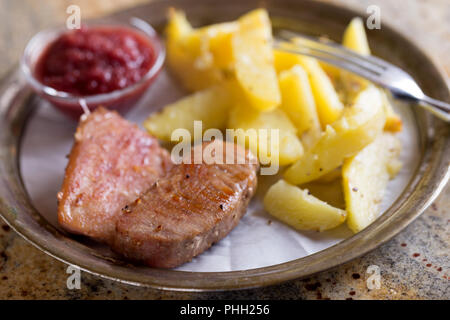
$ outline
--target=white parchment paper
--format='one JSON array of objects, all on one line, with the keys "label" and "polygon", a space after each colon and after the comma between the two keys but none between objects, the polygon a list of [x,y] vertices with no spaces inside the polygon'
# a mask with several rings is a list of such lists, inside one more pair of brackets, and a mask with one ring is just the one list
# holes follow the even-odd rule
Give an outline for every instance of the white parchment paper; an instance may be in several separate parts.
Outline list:
[{"label": "white parchment paper", "polygon": [[[278,221],[265,212],[262,205],[262,193],[260,189],[240,223],[228,236],[192,261],[178,268],[180,270],[209,272],[242,270],[268,266],[286,262],[306,256],[330,247],[352,235],[345,225],[330,231],[322,232],[299,232]],[[35,207],[50,223],[57,226],[57,214],[56,195],[61,186],[67,161],[66,155],[70,152],[77,123],[65,117],[43,100],[28,123],[23,139],[20,159],[21,171],[25,186]],[[396,108],[404,122],[404,130],[399,134],[403,147],[401,155],[403,167],[399,175],[389,183],[382,206],[382,211],[388,208],[402,192],[410,180],[419,160],[419,140],[412,113],[407,105],[396,104]],[[173,84],[167,73],[163,72],[139,104],[127,114],[127,118],[132,121],[141,124],[148,114],[181,97],[183,93]],[[277,176],[272,178],[276,182]]]}]

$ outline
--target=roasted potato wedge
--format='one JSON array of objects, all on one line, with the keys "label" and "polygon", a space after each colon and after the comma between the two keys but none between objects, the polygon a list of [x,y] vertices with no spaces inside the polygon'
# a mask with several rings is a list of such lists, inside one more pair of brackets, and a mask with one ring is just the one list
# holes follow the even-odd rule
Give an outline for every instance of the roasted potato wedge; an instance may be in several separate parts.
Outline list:
[{"label": "roasted potato wedge", "polygon": [[167,62],[172,72],[185,88],[191,91],[201,90],[215,84],[229,79],[233,77],[234,62],[232,52],[231,41],[233,33],[238,29],[238,24],[235,22],[217,24],[197,29],[192,28],[183,12],[171,9],[168,17],[169,21],[166,32]]},{"label": "roasted potato wedge", "polygon": [[300,184],[309,182],[317,179],[342,165],[345,158],[350,157],[354,155],[374,140],[381,132],[385,123],[385,115],[380,91],[374,87],[370,87],[360,93],[353,106],[346,109],[342,118],[331,125],[327,126],[325,131],[316,145],[305,153],[299,160],[286,170],[284,177],[289,182],[295,184]]},{"label": "roasted potato wedge", "polygon": [[306,149],[310,148],[317,142],[320,137],[321,131],[321,127],[317,111],[313,94],[306,71],[300,65],[296,65],[288,70],[282,71],[279,75],[279,84],[281,92],[282,100],[280,107],[289,117],[297,129],[297,133],[301,138],[303,144]]},{"label": "roasted potato wedge", "polygon": [[276,49],[273,50],[274,58],[274,66],[277,73],[279,74],[284,71],[291,69],[296,65],[301,65],[303,68],[302,63],[301,55],[296,54],[283,51]]},{"label": "roasted potato wedge", "polygon": [[403,122],[399,115],[395,112],[391,103],[385,91],[381,89],[379,89],[381,92],[384,104],[384,108],[386,116],[386,123],[384,129],[384,130],[392,132],[399,132],[402,130],[403,126]]},{"label": "roasted potato wedge", "polygon": [[192,138],[194,138],[194,120],[202,121],[202,127],[203,131],[210,128],[225,129],[229,111],[235,102],[236,95],[238,95],[236,85],[232,83],[224,83],[194,93],[166,106],[159,112],[151,114],[145,121],[143,125],[149,133],[158,138],[165,141],[171,141],[171,136],[174,130],[180,128],[184,128],[189,130]]},{"label": "roasted potato wedge", "polygon": [[[387,133],[383,133],[376,138],[375,141],[367,146],[355,156],[345,160],[342,170],[343,182],[343,187],[348,215],[347,223],[350,229],[355,233],[360,231],[366,227],[376,219],[379,213],[379,206],[381,202],[388,182],[398,170],[399,156],[401,147],[400,142],[393,134]],[[393,166],[395,169],[394,173],[392,170]]]},{"label": "roasted potato wedge", "polygon": [[266,111],[275,109],[281,102],[281,98],[276,73],[273,65],[274,61],[272,47],[272,33],[270,21],[266,10],[262,9],[256,9],[238,19],[239,28],[232,38],[232,48],[235,67],[235,74],[238,81],[246,94],[249,101],[254,108]]},{"label": "roasted potato wedge", "polygon": [[317,179],[316,181],[322,183],[326,184],[327,183],[333,182],[342,177],[342,174],[340,166],[339,168],[333,170]]},{"label": "roasted potato wedge", "polygon": [[326,63],[322,61],[319,61],[319,63],[322,68],[330,79],[334,86],[336,87],[337,82],[338,83],[340,76],[341,69],[333,65]]},{"label": "roasted potato wedge", "polygon": [[343,110],[343,105],[331,81],[316,59],[277,50],[274,51],[275,63],[275,67],[278,72],[289,69],[298,64],[304,68],[308,74],[322,128],[340,118]]},{"label": "roasted potato wedge", "polygon": [[[367,38],[364,27],[364,24],[361,18],[354,18],[346,28],[343,39],[343,45],[348,48],[362,55],[369,55],[371,54]],[[359,92],[367,87],[371,83],[365,79],[346,71],[341,70],[340,80],[347,92],[348,98],[346,99],[351,100]],[[397,132],[402,130],[402,121],[399,115],[396,114],[391,104],[384,91],[381,88],[386,117],[385,131]]]},{"label": "roasted potato wedge", "polygon": [[360,54],[365,55],[369,55],[371,54],[367,38],[364,27],[364,24],[361,18],[355,16],[351,21],[344,32],[342,44],[346,47]]},{"label": "roasted potato wedge", "polygon": [[334,228],[343,223],[346,218],[346,211],[334,207],[309,194],[308,190],[303,190],[296,186],[290,184],[283,180],[280,180],[270,187],[264,198],[264,204],[265,208],[270,214],[289,225],[299,230],[313,230],[322,231]]},{"label": "roasted potato wedge", "polygon": [[341,177],[340,177],[328,182],[316,181],[301,185],[299,188],[308,190],[313,196],[323,201],[332,206],[340,209],[345,210],[345,203]]},{"label": "roasted potato wedge", "polygon": [[[357,17],[358,18],[353,18],[347,27],[344,33],[342,44],[346,47],[362,55],[370,55],[370,50],[364,28],[364,24],[361,18]],[[352,73],[345,70],[341,70],[340,75],[341,84],[342,84],[346,91],[348,96],[347,100],[351,101],[360,91],[365,89],[370,83],[369,81]]]},{"label": "roasted potato wedge", "polygon": [[[238,143],[245,145],[257,156],[262,164],[275,164],[284,165],[292,163],[301,157],[303,153],[303,148],[301,143],[296,134],[296,129],[288,117],[282,110],[278,109],[268,112],[261,112],[245,106],[237,105],[232,110],[229,117],[227,128],[240,129],[235,131]],[[274,129],[278,130],[278,139],[272,135],[270,129]]]}]

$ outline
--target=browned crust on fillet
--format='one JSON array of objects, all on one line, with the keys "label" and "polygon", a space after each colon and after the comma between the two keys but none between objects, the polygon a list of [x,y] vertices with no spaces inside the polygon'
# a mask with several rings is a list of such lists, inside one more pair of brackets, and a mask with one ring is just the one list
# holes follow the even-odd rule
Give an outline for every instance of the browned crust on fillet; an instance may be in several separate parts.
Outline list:
[{"label": "browned crust on fillet", "polygon": [[165,177],[159,180],[143,195],[133,203],[124,208],[123,213],[117,222],[115,237],[113,241],[113,249],[129,259],[142,262],[149,266],[164,268],[172,268],[189,261],[196,256],[227,235],[237,224],[246,211],[247,206],[256,189],[257,178],[256,173],[258,165],[255,158],[247,151],[238,146],[232,144],[233,149],[244,151],[247,160],[246,164],[185,164],[175,165]]},{"label": "browned crust on fillet", "polygon": [[168,152],[160,147],[156,139],[121,117],[118,113],[109,111],[103,108],[99,108],[88,116],[81,120],[75,135],[75,141],[70,156],[61,190],[58,194],[58,220],[61,226],[70,232],[85,235],[100,241],[108,241],[115,230],[115,224],[122,207],[134,200],[170,168],[171,164]]}]

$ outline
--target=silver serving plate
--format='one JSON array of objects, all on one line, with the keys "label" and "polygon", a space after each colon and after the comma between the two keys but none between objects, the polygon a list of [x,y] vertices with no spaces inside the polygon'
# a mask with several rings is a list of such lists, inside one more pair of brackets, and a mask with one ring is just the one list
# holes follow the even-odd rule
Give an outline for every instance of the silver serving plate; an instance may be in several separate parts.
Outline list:
[{"label": "silver serving plate", "polygon": [[[36,105],[36,97],[27,87],[24,79],[17,70],[13,70],[2,82],[0,88],[0,213],[7,223],[17,232],[37,247],[57,259],[75,265],[88,272],[111,279],[130,284],[164,289],[193,291],[238,289],[270,285],[296,278],[305,277],[349,261],[370,251],[392,238],[423,212],[444,187],[450,175],[449,167],[450,153],[449,126],[419,109],[413,109],[420,138],[420,164],[412,179],[401,195],[385,213],[366,229],[336,245],[314,254],[285,263],[250,270],[226,272],[191,272],[156,269],[131,265],[124,261],[105,255],[94,247],[78,240],[52,226],[31,204],[20,175],[19,156],[22,133]],[[159,1],[118,13],[116,17],[136,16],[148,21],[161,30],[164,25],[166,10],[171,6],[184,9],[196,25],[231,20],[248,11],[262,5],[268,9],[273,19],[274,26],[315,35],[326,35],[338,41],[350,19],[362,14],[326,3],[288,0],[245,1],[237,0],[220,1],[204,0],[186,1]],[[449,91],[441,71],[418,47],[384,23],[382,31],[369,32],[370,43],[375,54],[401,67],[411,74],[428,95],[446,101],[450,101]]]}]

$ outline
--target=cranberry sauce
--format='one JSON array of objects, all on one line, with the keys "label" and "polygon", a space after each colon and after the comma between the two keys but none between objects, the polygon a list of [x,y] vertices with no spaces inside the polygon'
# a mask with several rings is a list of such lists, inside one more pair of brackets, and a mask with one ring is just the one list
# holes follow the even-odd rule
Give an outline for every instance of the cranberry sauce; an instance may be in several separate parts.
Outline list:
[{"label": "cranberry sauce", "polygon": [[63,34],[52,43],[48,47],[40,57],[36,67],[36,76],[44,84],[58,90],[81,96],[106,93],[127,87],[141,80],[152,66],[156,59],[152,44],[140,33],[124,27],[84,27]]}]

